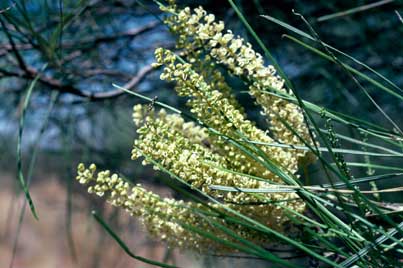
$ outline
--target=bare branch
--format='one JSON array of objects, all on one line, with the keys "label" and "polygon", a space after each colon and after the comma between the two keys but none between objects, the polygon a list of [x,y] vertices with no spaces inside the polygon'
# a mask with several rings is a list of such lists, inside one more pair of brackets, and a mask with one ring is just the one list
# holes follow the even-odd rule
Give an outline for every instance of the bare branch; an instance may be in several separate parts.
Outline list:
[{"label": "bare branch", "polygon": [[[39,80],[42,83],[50,87],[54,90],[58,90],[62,93],[67,93],[82,97],[87,98],[91,100],[98,100],[115,98],[119,96],[124,94],[124,92],[120,90],[115,90],[104,92],[95,92],[84,91],[73,86],[69,84],[64,84],[60,81],[51,77],[43,75],[40,75]],[[123,86],[126,88],[131,89],[140,83],[148,73],[150,73],[154,68],[150,65],[146,65],[129,81]],[[26,72],[16,72],[0,69],[0,73],[6,76],[14,77],[18,77],[26,79],[32,79],[38,75],[38,71],[32,68],[28,68]]]},{"label": "bare branch", "polygon": [[14,1],[11,5],[4,9],[0,10],[0,14],[4,13],[8,11],[16,5],[16,4]]},{"label": "bare branch", "polygon": [[27,71],[27,67],[22,57],[17,48],[11,35],[2,18],[0,16],[0,24],[1,24],[8,39],[11,47],[11,49],[14,53],[20,68],[25,71]]},{"label": "bare branch", "polygon": [[[148,66],[143,67],[134,77],[123,86],[124,87],[128,89],[131,89],[139,84],[144,78],[144,77],[154,69],[151,65],[146,65]],[[116,90],[109,91],[105,92],[102,92],[91,94],[88,97],[91,99],[101,99],[114,98],[126,93],[123,91],[118,89]]]},{"label": "bare branch", "polygon": [[110,42],[120,38],[131,38],[147,32],[153,29],[158,25],[161,23],[158,21],[153,21],[141,27],[128,30],[128,31],[123,32],[112,35],[99,36],[94,38],[81,39],[77,44],[76,40],[75,42],[66,42],[64,43],[64,47],[69,48],[77,46],[82,45],[88,44],[93,45],[101,43]]},{"label": "bare branch", "polygon": [[[159,21],[153,21],[141,27],[133,29],[123,32],[112,35],[102,36],[97,37],[93,38],[82,39],[78,41],[63,42],[62,47],[64,49],[71,49],[76,48],[83,49],[79,46],[91,45],[91,47],[98,44],[116,41],[117,39],[124,38],[132,38],[147,32],[153,29],[158,25],[159,25]],[[10,41],[10,44],[0,45],[0,57],[15,49],[20,50],[27,50],[36,49],[30,44],[16,44],[12,45]]]}]

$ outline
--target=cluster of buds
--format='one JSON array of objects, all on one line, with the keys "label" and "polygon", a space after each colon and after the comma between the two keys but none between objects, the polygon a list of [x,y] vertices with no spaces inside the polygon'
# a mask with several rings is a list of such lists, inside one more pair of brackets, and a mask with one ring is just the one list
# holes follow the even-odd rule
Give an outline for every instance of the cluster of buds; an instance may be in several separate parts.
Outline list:
[{"label": "cluster of buds", "polygon": [[[96,173],[96,167],[93,163],[88,169],[83,164],[79,164],[77,179],[80,183],[87,186],[89,193],[93,193],[101,197],[105,197],[110,204],[124,209],[133,216],[139,219],[141,224],[146,228],[150,235],[166,242],[170,246],[185,249],[191,249],[199,253],[210,252],[227,252],[232,250],[231,248],[222,243],[212,241],[194,231],[195,229],[203,232],[207,232],[221,240],[235,242],[236,240],[229,235],[222,232],[218,225],[237,233],[245,239],[259,243],[267,242],[266,240],[255,232],[239,224],[228,223],[220,217],[223,207],[217,204],[211,204],[204,205],[197,203],[167,198],[163,198],[153,192],[148,191],[139,184],[133,186],[118,175],[107,170]],[[281,220],[280,209],[260,210],[267,216],[271,213],[271,221],[265,223],[273,229],[282,230],[283,227],[277,219]],[[249,208],[257,209],[257,206],[243,206],[240,211],[248,216],[254,217],[259,214]],[[229,208],[236,209],[237,205],[228,205]],[[259,216],[257,220],[263,217]]]},{"label": "cluster of buds", "polygon": [[[262,56],[253,50],[252,45],[239,36],[235,37],[233,33],[229,30],[225,30],[225,26],[223,21],[216,21],[214,14],[209,14],[201,7],[195,8],[193,11],[189,8],[179,9],[173,2],[167,7],[162,8],[171,14],[165,21],[173,33],[178,36],[177,48],[182,50],[182,54],[187,56],[189,62],[201,60],[198,56],[206,54],[218,64],[224,65],[231,74],[244,80],[249,88],[250,95],[254,97],[257,103],[262,107],[262,113],[267,116],[275,139],[282,143],[290,145],[299,145],[303,144],[300,138],[312,144],[313,142],[310,135],[301,110],[298,106],[290,102],[272,94],[268,94],[269,92],[280,93],[286,93],[284,86],[284,81],[277,75],[274,67],[270,65],[266,66]],[[298,151],[294,150],[293,154],[301,160],[308,162],[315,160],[312,156],[303,151]],[[287,122],[288,127],[282,122]]]},{"label": "cluster of buds", "polygon": [[[261,155],[253,157],[241,148],[246,148],[262,154],[286,174],[297,177],[298,165],[303,162],[308,163],[313,160],[305,151],[281,146],[268,146],[278,142],[290,145],[301,145],[301,138],[313,144],[299,107],[267,92],[273,90],[284,93],[283,80],[277,76],[274,67],[264,65],[263,57],[252,49],[251,45],[239,37],[235,37],[231,31],[226,31],[222,21],[215,22],[215,16],[206,12],[200,7],[193,10],[189,8],[179,9],[171,0],[169,6],[162,6],[163,10],[171,14],[165,22],[178,37],[177,45],[181,52],[180,56],[169,50],[160,48],[155,51],[156,61],[155,66],[164,66],[160,79],[175,83],[176,94],[185,98],[195,121],[187,121],[179,114],[170,114],[165,109],[155,110],[154,106],[136,105],[133,110],[133,120],[138,129],[132,152],[132,160],[143,158],[143,165],[152,164],[156,170],[166,171],[207,195],[222,201],[225,207],[243,214],[281,233],[289,220],[289,211],[304,213],[305,204],[296,193],[276,192],[254,195],[241,191],[236,192],[220,191],[214,185],[253,189],[272,188],[285,184],[283,180],[255,159],[262,159]],[[239,234],[242,238],[259,243],[271,242],[270,237],[261,237],[253,230],[241,225],[227,222],[216,215],[217,211],[223,211],[224,207],[215,203],[204,206],[197,203],[163,198],[145,189],[140,185],[132,186],[117,175],[105,170],[95,175],[95,165],[87,168],[80,164],[77,178],[80,183],[88,185],[88,191],[107,198],[111,204],[125,209],[132,215],[140,218],[150,233],[175,246],[203,251],[226,251],[230,249],[188,229],[210,230],[215,237],[230,241],[234,239],[211,225],[212,221]],[[270,123],[270,130],[262,130],[249,120],[219,68],[219,64],[225,66],[231,75],[241,78],[247,84],[250,94],[262,108]]]}]

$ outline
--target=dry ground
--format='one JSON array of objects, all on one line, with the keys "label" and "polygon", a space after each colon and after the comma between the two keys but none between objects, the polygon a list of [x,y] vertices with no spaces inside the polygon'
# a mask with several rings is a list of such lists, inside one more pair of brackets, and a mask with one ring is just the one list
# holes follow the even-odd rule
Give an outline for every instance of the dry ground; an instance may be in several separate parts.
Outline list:
[{"label": "dry ground", "polygon": [[[113,239],[103,231],[90,215],[88,202],[80,195],[73,195],[73,212],[71,216],[71,223],[72,237],[78,261],[73,260],[67,237],[66,210],[66,201],[67,195],[64,186],[54,177],[35,184],[31,188],[31,194],[34,200],[40,219],[36,221],[27,208],[15,257],[13,268],[62,268],[91,267],[95,268],[146,267],[150,266],[132,259],[126,255]],[[0,267],[9,267],[14,243],[19,214],[22,202],[22,196],[16,199],[11,182],[14,178],[3,174],[0,179]],[[166,249],[163,244],[150,240],[136,223],[122,213],[118,215],[121,227],[119,233],[135,254],[160,261],[162,261],[166,253]],[[178,266],[185,267],[199,267],[201,263],[190,256],[173,251],[173,253],[168,255],[170,259],[175,261]]]}]

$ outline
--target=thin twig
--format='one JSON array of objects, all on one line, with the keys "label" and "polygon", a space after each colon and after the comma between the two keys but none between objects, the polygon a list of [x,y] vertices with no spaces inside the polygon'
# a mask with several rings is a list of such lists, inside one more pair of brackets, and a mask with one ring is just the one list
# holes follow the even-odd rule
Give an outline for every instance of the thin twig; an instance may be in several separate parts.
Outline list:
[{"label": "thin twig", "polygon": [[14,1],[11,5],[4,9],[0,10],[0,14],[4,13],[8,11],[16,5],[16,4]]},{"label": "thin twig", "polygon": [[[79,41],[64,42],[60,45],[62,49],[70,49],[77,48],[82,49],[82,46],[89,46],[93,47],[102,43],[106,43],[115,41],[121,38],[132,38],[145,33],[153,29],[160,24],[158,21],[153,21],[141,27],[128,30],[128,31],[123,32],[112,35],[99,36],[94,38],[89,38],[78,40]],[[2,56],[13,50],[13,46],[10,44],[0,45],[0,56]],[[18,50],[30,50],[37,48],[30,44],[14,44],[14,48]]]},{"label": "thin twig", "polygon": [[[104,92],[97,92],[95,93],[79,89],[72,85],[68,84],[63,84],[61,81],[49,76],[41,75],[39,77],[39,81],[47,86],[51,87],[52,90],[56,90],[62,93],[67,93],[82,97],[87,98],[91,100],[98,100],[115,98],[119,96],[124,94],[124,92],[120,90],[115,90]],[[124,86],[131,89],[137,85],[143,80],[146,75],[150,73],[153,69],[150,65],[146,65],[129,81]],[[0,69],[0,74],[7,76],[19,77],[27,79],[31,79],[38,75],[38,71],[30,67],[27,68],[28,71],[24,73],[20,72],[9,71],[4,69]]]},{"label": "thin twig", "polygon": [[365,5],[360,6],[347,10],[335,13],[322,16],[317,19],[318,22],[320,22],[348,15],[360,12],[367,10],[384,5],[390,3],[394,2],[394,0],[384,0],[380,1],[372,3]]},{"label": "thin twig", "polygon": [[[151,65],[147,65],[141,69],[133,78],[124,85],[125,88],[130,89],[131,89],[140,83],[146,75],[150,73],[153,69],[154,70],[152,66]],[[87,96],[92,99],[101,99],[112,98],[125,94],[125,92],[119,89],[114,90],[110,91],[96,93],[92,95]]]},{"label": "thin twig", "polygon": [[15,43],[11,35],[2,18],[0,16],[0,23],[9,42],[12,50],[15,56],[17,61],[20,68],[26,72],[28,71],[27,66],[22,57],[18,49],[17,48]]},{"label": "thin twig", "polygon": [[398,18],[403,25],[403,19],[399,12],[396,10],[395,11],[395,12]]}]

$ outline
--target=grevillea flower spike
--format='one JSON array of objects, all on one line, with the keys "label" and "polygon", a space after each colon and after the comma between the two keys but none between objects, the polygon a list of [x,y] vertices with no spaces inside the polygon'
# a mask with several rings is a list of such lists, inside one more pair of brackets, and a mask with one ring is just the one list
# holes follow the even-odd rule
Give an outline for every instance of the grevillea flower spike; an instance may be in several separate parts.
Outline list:
[{"label": "grevillea flower spike", "polygon": [[[144,158],[143,164],[153,164],[156,171],[162,168],[180,178],[194,188],[223,202],[225,206],[257,221],[276,231],[283,232],[290,221],[288,215],[290,210],[301,213],[305,210],[305,204],[296,193],[280,192],[267,193],[257,196],[242,192],[224,192],[211,189],[210,185],[218,185],[254,189],[275,187],[284,184],[283,180],[260,163],[227,140],[253,141],[261,144],[282,143],[289,145],[301,145],[300,137],[312,143],[301,110],[298,106],[266,92],[273,89],[284,93],[283,81],[276,74],[273,66],[265,66],[262,56],[253,50],[251,45],[230,31],[226,31],[222,21],[216,22],[214,15],[208,13],[200,7],[193,10],[189,8],[179,9],[172,0],[169,5],[160,8],[170,14],[165,21],[177,38],[177,48],[181,51],[180,56],[169,50],[160,48],[155,51],[156,61],[155,66],[164,66],[160,79],[175,83],[175,89],[179,96],[186,97],[190,112],[203,124],[199,126],[194,122],[188,122],[178,114],[169,114],[164,109],[156,110],[150,106],[136,105],[132,112],[138,135],[132,151],[132,159]],[[138,217],[150,234],[168,242],[169,245],[203,252],[210,251],[228,251],[234,249],[189,230],[208,230],[221,240],[231,241],[235,239],[210,222],[213,221],[236,233],[244,239],[261,244],[272,242],[274,238],[258,236],[253,228],[247,228],[241,224],[227,221],[218,215],[224,211],[223,206],[213,203],[202,204],[164,198],[145,189],[140,185],[132,186],[117,175],[105,170],[96,174],[95,164],[87,168],[81,163],[78,168],[78,181],[88,186],[88,191],[105,197],[112,205],[123,208],[133,216]],[[270,126],[268,130],[262,130],[246,117],[245,111],[238,102],[218,65],[224,66],[229,74],[242,79],[267,118]],[[298,166],[302,163],[307,164],[314,159],[303,150],[263,145],[256,145],[261,152],[287,174],[297,177]],[[285,126],[284,121],[293,128],[294,132]]]}]

